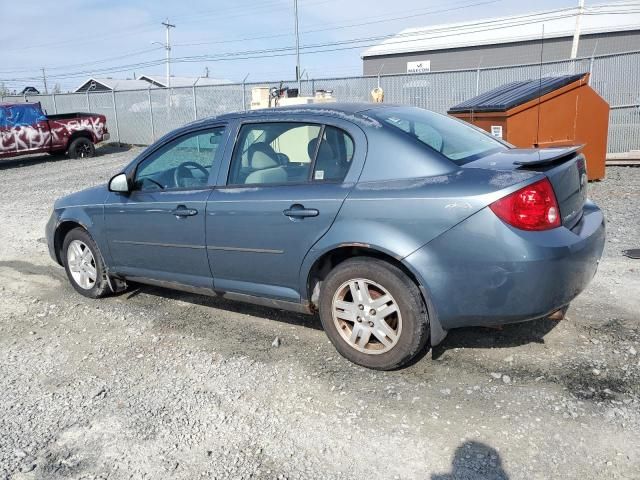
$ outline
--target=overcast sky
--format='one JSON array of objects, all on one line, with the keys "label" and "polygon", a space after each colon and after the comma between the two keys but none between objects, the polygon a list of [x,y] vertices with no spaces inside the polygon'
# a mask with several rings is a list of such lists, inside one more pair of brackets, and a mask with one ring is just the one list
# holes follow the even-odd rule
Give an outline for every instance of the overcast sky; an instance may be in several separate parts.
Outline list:
[{"label": "overcast sky", "polygon": [[[293,0],[238,0],[234,1],[206,0],[183,1],[169,0],[56,0],[14,1],[0,0],[0,79],[6,86],[20,90],[27,84],[42,88],[40,67],[46,67],[50,87],[58,82],[64,90],[75,88],[88,76],[126,78],[144,74],[164,75],[164,65],[142,66],[136,64],[164,59],[165,50],[151,42],[165,42],[165,30],[160,24],[166,17],[178,27],[172,30],[172,56],[176,58],[287,48],[295,45]],[[300,43],[303,47],[395,33],[405,28],[479,19],[574,6],[578,0],[538,0],[534,2],[519,0],[397,0],[391,3],[368,0],[299,0]],[[260,57],[176,63],[171,66],[173,75],[202,76],[207,66],[211,77],[239,81],[250,72],[249,81],[291,79],[295,77],[295,58],[288,49],[269,53],[243,55]],[[357,47],[332,52],[308,53],[302,48],[301,64],[310,77],[358,75],[362,72],[361,54],[368,41],[338,47]],[[337,48],[328,46],[307,48],[306,50]],[[100,69],[124,70],[100,73]]]}]

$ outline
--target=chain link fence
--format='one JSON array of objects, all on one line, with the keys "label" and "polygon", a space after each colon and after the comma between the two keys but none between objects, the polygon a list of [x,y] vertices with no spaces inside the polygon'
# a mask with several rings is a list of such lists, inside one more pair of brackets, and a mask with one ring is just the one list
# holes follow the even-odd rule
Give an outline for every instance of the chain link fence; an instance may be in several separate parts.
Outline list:
[{"label": "chain link fence", "polygon": [[[640,149],[640,52],[628,53],[535,64],[504,67],[426,73],[421,74],[386,75],[379,77],[345,77],[302,80],[300,95],[311,95],[318,90],[331,90],[337,101],[350,102],[367,102],[371,100],[371,90],[378,85],[384,89],[385,102],[417,106],[444,113],[452,106],[486,91],[511,82],[555,75],[590,72],[590,84],[611,106],[608,145],[609,153],[619,153]],[[251,89],[256,86],[273,86],[274,82],[254,83],[186,87],[167,89],[154,88],[143,90],[3,97],[2,101],[21,101],[40,102],[47,113],[65,113],[82,111],[105,114],[114,140],[122,143],[148,145],[172,129],[194,120],[250,108]],[[296,86],[293,80],[284,85]]]}]

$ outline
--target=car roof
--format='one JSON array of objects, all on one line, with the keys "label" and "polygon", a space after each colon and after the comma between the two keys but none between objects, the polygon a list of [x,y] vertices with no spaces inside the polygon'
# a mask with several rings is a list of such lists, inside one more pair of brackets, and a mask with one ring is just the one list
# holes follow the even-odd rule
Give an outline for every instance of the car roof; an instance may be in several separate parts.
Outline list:
[{"label": "car roof", "polygon": [[330,103],[323,103],[305,104],[261,109],[233,112],[198,120],[189,124],[190,126],[199,125],[204,125],[215,122],[240,118],[249,118],[258,116],[263,117],[279,117],[283,115],[292,114],[298,115],[311,114],[333,116],[343,118],[346,116],[353,116],[357,119],[363,118],[363,113],[373,109],[379,109],[387,107],[396,107],[400,105],[359,102],[347,103],[349,102],[332,102]]},{"label": "car roof", "polygon": [[377,103],[353,102],[354,103],[344,102],[332,102],[328,103],[318,103],[295,105],[261,109],[251,110],[244,112],[237,112],[226,115],[239,116],[259,114],[260,116],[267,115],[278,115],[282,113],[304,113],[308,111],[310,113],[319,113],[319,110],[326,114],[336,113],[339,114],[356,114],[374,108],[382,108],[384,105]]}]

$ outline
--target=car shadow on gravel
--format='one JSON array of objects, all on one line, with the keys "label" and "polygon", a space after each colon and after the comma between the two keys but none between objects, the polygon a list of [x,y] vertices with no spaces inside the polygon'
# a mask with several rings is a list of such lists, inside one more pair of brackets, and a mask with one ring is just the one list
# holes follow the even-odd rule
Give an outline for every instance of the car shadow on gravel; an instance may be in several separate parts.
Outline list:
[{"label": "car shadow on gravel", "polygon": [[533,343],[544,343],[544,336],[558,325],[559,321],[545,318],[536,320],[506,325],[494,328],[482,327],[473,327],[454,329],[450,330],[442,343],[433,348],[432,357],[436,359],[441,356],[448,350],[459,348],[485,348],[489,349],[500,348],[508,348]]},{"label": "car shadow on gravel", "polygon": [[[436,359],[443,355],[446,351],[458,348],[506,348],[533,343],[544,343],[544,336],[558,325],[558,321],[546,319],[537,320],[508,325],[498,328],[475,327],[454,329],[449,332],[442,344],[432,348],[432,357]],[[181,301],[205,307],[253,316],[288,324],[311,328],[317,330],[323,330],[320,320],[318,315],[306,315],[279,309],[254,305],[247,303],[229,300],[222,297],[210,297],[206,295],[192,294],[165,288],[141,284],[132,284],[130,289],[123,294],[128,300],[134,298],[142,293],[156,297]],[[418,363],[428,354],[430,348],[424,348],[406,367]]]},{"label": "car shadow on gravel", "polygon": [[[68,157],[63,153],[58,153],[48,154],[44,154],[26,155],[4,159],[0,159],[0,171],[9,169],[25,167],[68,159]],[[126,145],[108,144],[96,148],[96,152],[95,157],[126,152],[130,150],[132,146]]]},{"label": "car shadow on gravel", "polygon": [[96,148],[97,155],[105,155],[122,153],[127,152],[133,148],[133,146],[128,144],[108,143],[109,144],[102,145]]},{"label": "car shadow on gravel", "polygon": [[317,330],[323,330],[318,315],[306,315],[275,308],[265,307],[237,301],[228,300],[222,297],[211,297],[206,295],[202,295],[187,293],[170,289],[140,284],[133,284],[132,289],[128,290],[124,293],[125,298],[130,299],[135,297],[142,293],[157,297],[181,301],[205,307],[273,320],[283,323],[305,327]]},{"label": "car shadow on gravel", "polygon": [[31,155],[5,159],[0,159],[0,170],[5,170],[32,166],[51,162],[64,159],[67,157],[63,154],[43,154],[41,155]]}]

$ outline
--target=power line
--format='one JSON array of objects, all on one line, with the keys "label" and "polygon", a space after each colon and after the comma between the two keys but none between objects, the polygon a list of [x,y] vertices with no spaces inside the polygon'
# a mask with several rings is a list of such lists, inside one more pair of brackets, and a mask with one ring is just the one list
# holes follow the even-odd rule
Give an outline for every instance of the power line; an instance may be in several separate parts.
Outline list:
[{"label": "power line", "polygon": [[[89,70],[52,75],[49,76],[50,78],[63,79],[75,78],[89,75],[94,76],[109,73],[116,73],[130,71],[133,69],[156,66],[164,64],[165,59],[157,59],[152,61],[123,65],[112,67],[96,70]],[[0,79],[0,81],[27,81],[36,80],[40,77],[34,76],[29,77],[25,77],[6,79]]]},{"label": "power line", "polygon": [[[507,19],[497,23],[493,20],[478,21],[464,26],[445,27],[438,29],[424,29],[393,35],[386,35],[344,40],[346,41],[328,42],[301,46],[300,48],[310,54],[340,51],[358,48],[366,48],[377,44],[362,44],[367,42],[391,39],[385,45],[391,45],[409,43],[417,40],[439,38],[461,34],[460,30],[481,27],[474,31],[465,33],[474,33],[495,30],[507,27],[528,24],[530,17],[547,15],[571,8],[552,11],[540,12]],[[279,48],[230,52],[213,55],[205,55],[174,58],[173,63],[212,62],[288,56],[293,55],[292,51],[295,47],[290,46]],[[150,62],[133,64],[105,69],[97,71],[83,71],[65,74],[59,74],[51,77],[62,79],[74,78],[91,74],[111,72],[115,73],[141,67],[160,65],[162,59]],[[556,18],[565,18],[573,16],[573,14],[566,14]],[[547,18],[542,18],[532,23],[542,23]],[[34,77],[25,77],[20,80],[32,80]],[[486,28],[487,25],[494,25],[490,28]],[[341,47],[339,48],[325,48],[327,47]],[[410,37],[421,37],[416,39]],[[435,36],[434,33],[441,33]]]},{"label": "power line", "polygon": [[[463,2],[460,6],[434,10],[431,7],[428,11],[421,13],[415,13],[425,9],[412,10],[410,15],[401,16],[381,19],[380,16],[364,17],[362,18],[373,18],[377,20],[356,23],[344,24],[333,27],[327,27],[302,31],[301,34],[307,34],[372,25],[381,23],[385,23],[441,13],[449,12],[466,8],[471,8],[477,6],[481,6],[504,1],[505,0],[487,0],[474,3]],[[176,46],[196,46],[217,44],[234,43],[255,40],[259,40],[289,36],[289,34],[282,34],[266,35],[236,39],[207,42],[185,43],[176,44]],[[453,2],[455,4],[462,2]]]},{"label": "power line", "polygon": [[[488,0],[475,3],[470,3],[464,2],[459,6],[436,10],[430,9],[426,12],[391,18],[387,18],[380,20],[379,16],[363,18],[375,18],[376,20],[368,22],[364,22],[353,24],[339,25],[335,27],[327,27],[318,29],[303,31],[302,34],[306,34],[369,25],[394,21],[456,10],[495,3],[504,0]],[[62,65],[51,65],[45,67],[49,70],[61,70],[85,66],[102,64],[117,60],[155,51],[155,48],[135,51],[112,57],[107,57],[102,59],[74,64]],[[193,43],[176,43],[172,46],[194,46],[214,44],[236,43],[245,41],[283,37],[290,37],[289,33],[259,36],[229,40]],[[0,70],[0,74],[25,73],[34,72],[38,69],[34,67],[27,69]],[[425,9],[417,10],[419,12]],[[274,2],[267,2],[271,4]]]},{"label": "power line", "polygon": [[[268,58],[294,55],[294,53],[286,51],[294,49],[292,47],[284,47],[279,49],[261,50],[231,53],[217,56],[184,57],[180,59],[176,59],[176,62],[197,62],[205,60],[212,62],[220,61],[241,60],[260,58]],[[314,49],[304,53],[310,54],[331,52],[370,47],[378,44],[367,44],[363,45],[359,43],[380,39],[380,37],[371,37],[360,39],[354,39],[346,41],[302,46],[301,49]],[[459,35],[459,32],[451,33],[446,33],[425,37],[422,32],[411,32],[406,35],[414,36],[420,35],[420,40],[446,37],[455,35]],[[464,32],[467,33],[473,33],[497,30],[511,26],[517,26],[527,24],[520,21],[519,23],[503,24],[490,28],[484,28],[475,32]],[[416,39],[407,39],[385,43],[386,45],[401,44],[416,41]],[[357,43],[359,45],[352,45],[344,47],[334,48],[323,48],[348,44]],[[574,15],[565,15],[557,18],[567,18]],[[533,23],[539,23],[545,20],[541,20]]]},{"label": "power line", "polygon": [[[130,32],[137,34],[147,33],[155,31],[155,21],[136,24],[131,26],[114,32],[98,35],[94,34],[81,36],[76,36],[72,39],[28,45],[23,45],[16,48],[3,49],[3,52],[9,52],[22,51],[37,48],[60,46],[72,44],[76,44],[81,41],[84,44],[94,43],[108,38],[117,37],[122,37],[124,33]],[[211,16],[215,14],[216,20],[222,19],[235,18],[255,15],[256,10],[260,13],[261,9],[278,10],[291,8],[279,2],[267,2],[263,5],[255,4],[247,12],[247,8],[238,6],[230,11],[234,15],[225,15],[225,10],[212,11]],[[315,5],[337,0],[310,0],[309,4]],[[236,9],[239,13],[234,13]],[[200,15],[200,19],[205,15]]]},{"label": "power line", "polygon": [[28,50],[38,48],[60,46],[72,44],[76,44],[81,41],[84,44],[94,43],[109,38],[116,36],[121,37],[123,33],[138,30],[138,33],[144,33],[152,31],[152,27],[148,27],[144,29],[139,30],[141,26],[145,26],[148,24],[139,24],[135,26],[115,32],[101,35],[93,35],[89,38],[85,36],[72,39],[55,42],[23,46],[16,48],[4,49],[4,52],[12,52]]},{"label": "power line", "polygon": [[[364,48],[375,45],[363,45],[363,43],[385,39],[391,39],[385,45],[408,43],[418,40],[438,38],[467,33],[476,33],[532,23],[540,23],[548,20],[572,17],[573,13],[554,17],[550,19],[544,17],[553,13],[564,12],[575,9],[569,8],[541,12],[505,19],[499,22],[488,20],[461,25],[447,26],[437,29],[416,30],[396,35],[388,35],[351,39],[343,41],[314,44],[301,46],[305,53],[312,54],[332,52],[357,48]],[[174,63],[193,62],[211,62],[279,57],[294,55],[291,51],[295,47],[284,47],[280,48],[221,53],[216,55],[206,55],[175,58]],[[50,76],[54,78],[65,79],[78,77],[99,72],[110,72],[114,73],[142,67],[159,65],[163,60],[154,60],[154,61],[107,68],[96,71],[83,71]],[[12,79],[4,81],[33,80],[35,77],[26,77],[21,79]],[[532,21],[526,20],[533,17],[542,17]],[[462,31],[476,28],[475,32]],[[409,38],[418,36],[421,38]]]},{"label": "power line", "polygon": [[[250,9],[244,6],[238,6],[237,10],[242,13],[238,13],[231,15],[225,15],[223,14],[229,10],[215,10],[209,11],[210,13],[200,13],[195,20],[186,20],[181,23],[197,23],[201,21],[205,21],[209,17],[213,17],[217,20],[221,18],[227,19],[232,18],[236,18],[256,15],[256,13],[261,13],[280,10],[290,10],[290,2],[284,3],[282,1],[272,2],[273,6],[266,4],[261,6],[256,4],[252,4]],[[331,3],[338,0],[299,0],[303,6],[316,6],[322,4]]]},{"label": "power line", "polygon": [[[132,52],[112,57],[108,57],[94,61],[63,65],[53,66],[55,65],[44,66],[48,70],[58,70],[106,63],[125,58],[136,56],[143,54],[157,51],[157,48],[152,48]],[[0,70],[0,74],[14,73],[33,72],[39,69],[35,68],[8,70]]]},{"label": "power line", "polygon": [[[437,10],[430,9],[426,12],[417,14],[415,9],[412,14],[399,17],[389,18],[374,21],[328,27],[305,31],[300,33],[306,34],[369,25],[394,21],[456,10],[498,2],[504,0],[489,0],[475,3],[464,3],[458,7],[454,7]],[[52,65],[45,67],[50,70],[59,70],[69,68],[74,68],[80,66],[95,65],[152,52],[153,50],[146,49],[113,57],[109,57],[99,60],[77,64],[57,66]],[[289,33],[279,34],[210,42],[186,43],[178,43],[173,46],[193,46],[213,44],[235,43],[252,40],[282,37],[289,37]],[[66,41],[50,44],[33,45],[21,47],[14,50],[18,50],[48,46],[52,46],[78,42],[77,38],[72,41]],[[0,74],[32,72],[36,71],[36,67],[28,69],[0,70]],[[280,5],[279,8],[283,8],[280,2],[267,2],[260,4],[254,4],[252,10],[252,15],[256,7],[262,8]],[[127,31],[134,31],[139,27],[145,26],[147,24],[139,24],[128,29],[119,31],[118,35]],[[224,13],[232,12],[235,10],[244,10],[244,7],[238,7],[235,9],[222,11],[222,17],[225,18]],[[305,5],[314,5],[320,3],[326,3],[334,0],[323,0],[318,2],[305,3]],[[232,17],[245,16],[247,13],[232,16]],[[190,16],[182,16],[176,18],[187,18]],[[216,11],[216,15],[220,16],[220,11]],[[377,16],[375,17],[363,17],[366,18],[381,18]],[[145,29],[140,32],[150,31]],[[425,9],[418,9],[418,12]],[[96,39],[95,35],[91,38]],[[101,38],[107,38],[103,36]]]},{"label": "power line", "polygon": [[[375,41],[387,39],[400,39],[396,41],[385,42],[386,45],[409,43],[420,40],[446,37],[463,33],[475,33],[532,23],[528,18],[535,14],[523,16],[496,23],[494,20],[476,22],[462,26],[446,27],[439,29],[430,29],[416,30],[404,33],[366,37],[333,42],[303,45],[301,49],[309,49]],[[291,46],[277,48],[223,53],[215,55],[205,55],[182,57],[175,60],[185,62],[216,59],[234,56],[254,54],[265,54],[285,51],[295,48]],[[573,13],[554,17],[554,19],[572,17]],[[547,21],[546,17],[532,22],[537,23]],[[534,15],[538,16],[543,14],[547,15],[551,12],[542,12]],[[359,45],[353,48],[363,48],[370,45]],[[492,25],[492,28],[485,28],[484,25]],[[462,31],[474,28],[472,31]],[[443,35],[433,35],[441,32]],[[554,13],[562,11],[557,9]],[[420,37],[418,38],[407,38],[408,37]]]}]

